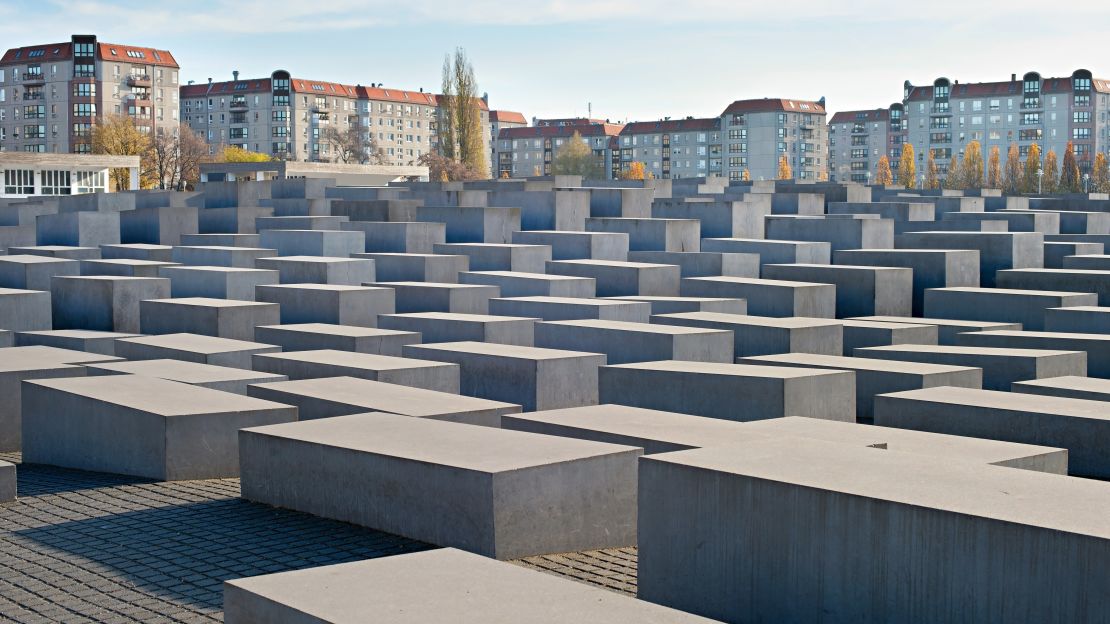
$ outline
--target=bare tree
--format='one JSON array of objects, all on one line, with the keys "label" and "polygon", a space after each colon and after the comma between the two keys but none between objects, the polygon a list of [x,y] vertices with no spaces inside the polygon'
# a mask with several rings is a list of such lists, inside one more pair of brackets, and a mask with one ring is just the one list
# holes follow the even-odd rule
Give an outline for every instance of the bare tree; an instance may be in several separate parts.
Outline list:
[{"label": "bare tree", "polygon": [[335,161],[347,164],[382,164],[385,160],[382,150],[378,147],[373,134],[358,121],[358,117],[352,117],[353,121],[349,123],[347,129],[341,129],[334,125],[328,127],[323,131],[321,139],[331,145],[335,155]]},{"label": "bare tree", "polygon": [[150,176],[160,188],[182,190],[191,185],[195,185],[199,180],[199,164],[208,157],[208,146],[198,134],[183,126],[177,135],[159,131],[151,142],[148,160],[150,171]]}]

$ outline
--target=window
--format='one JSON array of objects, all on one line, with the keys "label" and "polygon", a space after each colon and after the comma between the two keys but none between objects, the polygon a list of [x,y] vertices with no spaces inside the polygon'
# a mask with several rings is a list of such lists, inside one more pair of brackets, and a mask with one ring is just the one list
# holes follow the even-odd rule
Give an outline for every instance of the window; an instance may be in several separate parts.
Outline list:
[{"label": "window", "polygon": [[734,140],[746,140],[747,136],[747,132],[746,129],[729,129],[729,139]]},{"label": "window", "polygon": [[45,125],[24,125],[24,139],[38,139],[45,138]]},{"label": "window", "polygon": [[96,97],[96,83],[75,83],[73,86],[73,97]]},{"label": "window", "polygon": [[71,176],[69,171],[57,170],[46,170],[41,173],[42,182],[41,185],[41,194],[46,195],[67,195],[71,194],[71,185],[70,187]]},{"label": "window", "polygon": [[91,193],[105,190],[107,180],[105,172],[100,171],[94,172],[76,171],[74,174],[76,189],[76,193]]},{"label": "window", "polygon": [[1092,84],[1090,78],[1073,78],[1073,91],[1090,91]]},{"label": "window", "polygon": [[1091,135],[1091,128],[1073,128],[1073,139],[1090,139]]},{"label": "window", "polygon": [[1021,125],[1035,125],[1041,123],[1041,113],[1023,113],[1021,119]]},{"label": "window", "polygon": [[851,152],[851,158],[856,159],[862,159],[867,158],[867,149],[852,149]]},{"label": "window", "polygon": [[4,171],[4,190],[5,194],[12,194],[29,195],[34,194],[34,170],[29,170],[9,169]]},{"label": "window", "polygon": [[75,137],[87,137],[91,136],[92,123],[74,123],[73,126],[72,132]]},{"label": "window", "polygon": [[1091,119],[1091,115],[1090,111],[1074,111],[1073,114],[1073,123],[1078,124],[1085,124],[1090,123]]},{"label": "window", "polygon": [[747,167],[748,161],[746,156],[738,156],[736,157],[729,157],[728,161],[729,167],[734,169],[739,168]]},{"label": "window", "polygon": [[95,77],[95,65],[91,64],[74,64],[74,77],[78,78],[87,77]]},{"label": "window", "polygon": [[1083,107],[1090,106],[1090,94],[1085,95],[1075,94],[1074,97],[1074,106]]},{"label": "window", "polygon": [[273,106],[278,107],[288,107],[290,104],[290,96],[286,95],[273,95]]},{"label": "window", "polygon": [[45,118],[45,105],[31,105],[24,107],[24,119],[40,119]]},{"label": "window", "polygon": [[94,56],[94,44],[90,43],[75,43],[73,46],[73,54],[76,56]]}]

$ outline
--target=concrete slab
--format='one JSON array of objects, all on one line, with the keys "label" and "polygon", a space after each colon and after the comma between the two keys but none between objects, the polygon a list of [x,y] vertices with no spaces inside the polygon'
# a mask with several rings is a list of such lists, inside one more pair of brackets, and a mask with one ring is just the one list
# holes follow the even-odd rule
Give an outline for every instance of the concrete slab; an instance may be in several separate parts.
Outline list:
[{"label": "concrete slab", "polygon": [[464,255],[443,255],[427,253],[367,253],[353,255],[352,257],[374,260],[376,279],[385,282],[414,282],[457,283],[460,272],[469,270],[469,257]]},{"label": "concrete slab", "polygon": [[433,343],[467,341],[485,342],[524,346],[534,346],[534,324],[541,319],[472,314],[460,314],[437,312],[386,315],[379,316],[379,327],[417,333],[423,339],[406,344],[414,344],[418,342]]},{"label": "concrete slab", "polygon": [[1053,396],[1099,401],[1110,402],[1110,380],[1095,378],[1075,376],[1056,377],[1012,383],[1012,392]]},{"label": "concrete slab", "polygon": [[0,503],[5,503],[15,500],[17,495],[17,475],[16,466],[8,462],[0,461]]},{"label": "concrete slab", "polygon": [[[346,416],[249,429],[241,432],[242,494],[245,499],[314,514],[501,559],[586,549],[628,546],[635,542],[635,497],[636,461],[641,449],[381,413]],[[302,469],[311,461],[312,471]]]},{"label": "concrete slab", "polygon": [[948,387],[939,387],[881,395],[875,400],[875,421],[877,425],[1064,448],[1069,451],[1069,474],[1106,479],[1110,475],[1110,455],[1107,450],[1110,439],[1110,413],[1106,402],[1062,397]]},{"label": "concrete slab", "polygon": [[[395,295],[393,289],[387,288],[329,284],[282,284],[258,286],[256,290],[256,299],[280,306],[280,324],[321,323],[356,326],[376,327],[378,314],[392,314],[395,310]],[[270,323],[256,323],[257,326]]]},{"label": "concrete slab", "polygon": [[738,314],[743,315],[747,313],[747,300],[731,298],[701,297],[672,297],[650,296],[625,296],[610,298],[617,300],[642,302],[651,304],[651,314],[668,314],[690,312],[712,312],[726,314]]},{"label": "concrete slab", "polygon": [[[963,462],[940,462],[922,455],[864,448],[821,441],[780,438],[727,447],[717,447],[650,456],[640,460],[638,590],[642,599],[726,621],[806,622],[834,619],[846,621],[944,621],[957,612],[972,621],[1004,622],[1016,611],[1033,620],[1097,621],[1110,604],[1091,604],[1089,596],[1108,596],[1106,581],[1096,574],[1110,550],[1110,533],[1104,520],[1110,513],[1110,495],[1103,484],[1051,474]],[[896,586],[886,582],[893,574],[907,582]],[[868,552],[866,557],[846,557],[845,552]],[[965,536],[973,533],[984,537],[968,541]],[[784,558],[783,552],[806,553]]]},{"label": "concrete slab", "polygon": [[36,245],[34,246],[16,246],[8,248],[8,255],[33,255],[74,260],[92,259],[101,257],[100,247],[85,247],[61,245]]},{"label": "concrete slab", "polygon": [[898,345],[862,348],[855,351],[853,356],[860,357],[983,368],[983,389],[1008,391],[1013,382],[1069,375],[1085,376],[1087,356],[1081,351],[958,346],[902,344]]},{"label": "concrete slab", "polygon": [[912,314],[913,286],[913,269],[905,268],[843,265],[801,264],[764,264],[761,275],[766,279],[829,284],[835,285],[836,318],[845,318],[857,316],[880,315],[902,316]]},{"label": "concrete slab", "polygon": [[279,346],[283,352],[320,350],[327,349],[394,356],[401,356],[401,347],[405,344],[420,343],[421,337],[419,333],[386,329],[316,323],[263,326],[255,327],[255,340],[262,343]]},{"label": "concrete slab", "polygon": [[700,250],[700,221],[695,219],[633,218],[623,217],[586,218],[585,229],[589,232],[623,233],[629,236],[629,251],[671,251],[676,252],[691,251],[695,252]]},{"label": "concrete slab", "polygon": [[518,405],[352,377],[335,377],[257,384],[248,387],[248,395],[298,407],[299,420],[309,420],[369,412],[383,412],[418,418],[426,418],[499,428],[505,414],[519,413],[522,408]]},{"label": "concrete slab", "polygon": [[998,287],[1005,288],[1036,290],[1040,289],[1080,293],[1096,293],[1098,303],[1093,305],[1110,306],[1110,270],[1076,269],[1071,268],[1059,269],[1037,269],[1006,270],[998,272]]},{"label": "concrete slab", "polygon": [[170,279],[171,298],[199,297],[248,301],[255,301],[256,286],[279,284],[279,272],[275,270],[212,266],[166,266],[160,270],[161,277]]},{"label": "concrete slab", "polygon": [[49,291],[52,277],[58,275],[68,275],[72,276],[80,274],[80,262],[73,260],[38,255],[19,254],[15,255],[0,256],[0,288],[10,289],[27,290]]},{"label": "concrete slab", "polygon": [[203,298],[181,298],[177,299],[148,299],[140,302],[140,329],[142,333],[153,335],[186,333],[240,340],[254,340],[255,326],[276,324],[280,322],[279,306],[275,303]]},{"label": "concrete slab", "polygon": [[111,356],[115,356],[115,343],[116,339],[136,337],[140,334],[83,330],[49,330],[45,331],[36,331],[18,332],[14,338],[15,346],[32,346],[39,345]]},{"label": "concrete slab", "polygon": [[[79,329],[128,333],[141,333],[140,301],[152,299],[165,299],[170,297],[170,281],[164,278],[121,277],[108,276],[59,276],[53,278],[51,301],[54,329]],[[38,327],[29,329],[51,329]]]},{"label": "concrete slab", "polygon": [[934,345],[938,344],[938,333],[936,325],[909,323],[896,323],[847,319],[842,321],[843,329],[843,355],[850,356],[858,348],[899,344],[917,344]]},{"label": "concrete slab", "polygon": [[487,271],[483,272],[462,272],[458,274],[458,283],[497,286],[502,297],[550,296],[555,297],[592,298],[596,293],[596,282],[592,278],[505,271]]},{"label": "concrete slab", "polygon": [[752,253],[760,255],[760,264],[777,263],[798,263],[827,264],[831,262],[831,248],[829,243],[824,242],[752,239],[746,238],[706,238],[701,241],[701,251],[735,253]]},{"label": "concrete slab", "polygon": [[268,258],[273,256],[277,253],[275,249],[248,247],[240,247],[217,245],[200,245],[194,246],[184,245],[174,247],[172,255],[173,261],[184,265],[195,266],[220,266],[240,268],[255,268],[256,261],[261,258]]},{"label": "concrete slab", "polygon": [[72,468],[166,480],[185,480],[235,477],[239,475],[238,434],[239,428],[296,421],[296,408],[271,402],[147,376],[119,375],[106,384],[102,377],[29,381],[23,386],[23,461]]},{"label": "concrete slab", "polygon": [[259,231],[260,243],[263,247],[275,249],[278,256],[300,256],[347,257],[353,253],[361,253],[366,251],[364,234],[360,231],[292,229],[288,230],[267,230]]},{"label": "concrete slab", "polygon": [[85,364],[86,376],[125,375],[134,375],[158,378],[241,395],[247,395],[247,386],[251,384],[287,381],[286,376],[172,359],[156,359],[130,362],[113,362]]},{"label": "concrete slab", "polygon": [[1110,335],[1056,332],[1012,331],[989,331],[960,334],[959,343],[967,346],[1085,351],[1087,355],[1087,374],[1093,377],[1110,378]]},{"label": "concrete slab", "polygon": [[628,261],[629,242],[628,235],[624,233],[555,231],[549,230],[512,232],[512,242],[518,244],[545,245],[551,247],[551,260],[569,260],[582,259]]},{"label": "concrete slab", "polygon": [[1045,310],[1049,308],[1076,306],[1097,306],[1097,295],[1053,290],[1035,290],[996,288],[944,288],[926,290],[924,308],[926,316],[967,320],[1020,323],[1025,330],[1041,331],[1044,327]]},{"label": "concrete slab", "polygon": [[857,420],[870,423],[874,416],[874,397],[880,394],[938,386],[951,386],[973,388],[982,388],[983,370],[975,367],[897,361],[859,357],[851,357],[798,353],[785,353],[781,354],[743,357],[737,359],[737,363],[766,366],[781,366],[854,371],[855,377]]},{"label": "concrete slab", "polygon": [[1099,333],[1110,334],[1110,307],[1084,306],[1074,306],[1061,308],[1050,308],[1045,310],[1045,320],[1044,325],[1045,331],[1056,332],[1091,333]]},{"label": "concrete slab", "polygon": [[52,302],[52,296],[50,292],[18,289],[0,288],[0,327],[13,331],[29,331],[50,330],[52,326],[51,314]]},{"label": "concrete slab", "polygon": [[275,270],[279,271],[279,284],[299,284],[310,283],[360,286],[367,282],[374,282],[376,278],[374,261],[363,258],[309,256],[291,255],[283,257],[271,257],[259,258],[255,263],[257,268]]},{"label": "concrete slab", "polygon": [[653,315],[650,322],[657,324],[728,330],[734,334],[734,356],[763,355],[777,353],[814,353],[839,356],[843,350],[843,324],[836,321],[803,317],[787,317],[783,318],[698,312],[672,314]]},{"label": "concrete slab", "polygon": [[628,260],[636,262],[679,265],[681,277],[728,276],[758,278],[760,274],[760,259],[758,254],[748,253],[744,254],[698,251],[635,251],[629,253]]},{"label": "concrete slab", "polygon": [[613,299],[596,299],[549,297],[519,297],[517,298],[494,298],[489,301],[490,314],[542,319],[546,321],[593,319],[647,323],[652,310],[648,303]]},{"label": "concrete slab", "polygon": [[592,260],[564,260],[547,262],[546,269],[547,274],[592,278],[596,280],[596,294],[600,297],[612,297],[636,295],[679,296],[680,268],[676,265],[670,265],[647,263]]},{"label": "concrete slab", "polygon": [[896,237],[895,246],[900,249],[974,249],[979,251],[980,272],[980,284],[985,287],[994,287],[996,283],[996,273],[1001,270],[1020,268],[1043,268],[1044,258],[1043,250],[1044,234],[1037,232],[980,232],[976,231],[956,232],[931,231],[906,233]]},{"label": "concrete slab", "polygon": [[457,364],[461,371],[461,394],[517,404],[527,411],[596,404],[598,400],[597,368],[605,364],[607,357],[598,353],[561,350],[477,342],[453,342],[436,344],[406,345],[402,352],[407,357]]},{"label": "concrete slab", "polygon": [[551,260],[551,248],[545,245],[510,244],[504,243],[446,243],[433,246],[433,253],[448,255],[465,255],[469,257],[469,271],[508,271],[528,273],[544,273],[545,263]]},{"label": "concrete slab", "polygon": [[136,277],[160,277],[160,270],[166,267],[177,266],[178,263],[157,261],[128,259],[93,259],[80,261],[80,269],[81,275],[94,276],[98,275]]},{"label": "concrete slab", "polygon": [[396,313],[439,312],[471,314],[490,314],[489,301],[500,296],[500,289],[495,286],[451,283],[402,282],[368,282],[363,285],[390,288],[394,290]]},{"label": "concrete slab", "polygon": [[831,284],[765,279],[726,277],[706,277],[702,278],[686,278],[682,280],[681,291],[683,296],[697,296],[739,298],[747,300],[748,312],[753,315],[773,317],[786,317],[797,316],[819,318],[834,318],[836,314],[836,287]]},{"label": "concrete slab", "polygon": [[570,621],[597,622],[636,622],[647,624],[709,623],[708,620],[510,564],[502,563],[450,548],[229,581],[224,586],[224,619],[228,624],[283,623],[310,617],[316,622],[334,624],[358,622],[370,612],[380,624],[504,624],[518,622],[523,612],[533,624],[552,624]]},{"label": "concrete slab", "polygon": [[654,362],[604,366],[599,371],[599,403],[610,403],[738,421],[747,421],[796,415],[854,422],[856,416],[854,374],[848,371],[826,370],[697,362],[660,361]]},{"label": "concrete slab", "polygon": [[1018,330],[1022,328],[1020,323],[1014,323],[983,321],[968,321],[953,319],[914,317],[874,316],[863,316],[846,320],[919,325],[925,324],[937,327],[938,344],[953,346],[958,344],[958,335],[965,332],[999,330]]},{"label": "concrete slab", "polygon": [[253,359],[253,370],[285,375],[291,380],[346,376],[372,380],[450,393],[458,393],[460,386],[460,373],[458,365],[409,357],[395,357],[382,355],[331,350],[317,350],[285,353],[269,353],[257,354]]},{"label": "concrete slab", "polygon": [[251,370],[251,356],[260,353],[274,353],[280,351],[280,347],[253,342],[183,333],[121,339],[117,340],[116,353],[121,357],[131,360],[172,359]]},{"label": "concrete slab", "polygon": [[612,364],[664,360],[681,360],[732,363],[733,359],[733,332],[729,330],[673,325],[621,322],[588,319],[579,320],[540,322],[535,325],[535,347],[598,352],[606,355],[606,362]]}]

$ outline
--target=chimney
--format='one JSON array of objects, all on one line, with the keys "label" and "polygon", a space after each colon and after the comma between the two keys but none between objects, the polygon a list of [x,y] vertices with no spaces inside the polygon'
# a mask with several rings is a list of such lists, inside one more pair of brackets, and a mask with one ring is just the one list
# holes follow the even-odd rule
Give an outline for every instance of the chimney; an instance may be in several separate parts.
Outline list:
[{"label": "chimney", "polygon": [[239,78],[239,71],[237,70],[233,70],[232,75],[233,73],[233,80],[238,82]]},{"label": "chimney", "polygon": [[192,85],[194,84],[194,80],[188,80],[187,83],[188,85]]},{"label": "chimney", "polygon": [[210,77],[209,76],[208,81],[209,85],[211,85],[213,81],[214,80]]},{"label": "chimney", "polygon": [[1016,82],[1016,73],[1012,73],[1011,76],[1011,82]]},{"label": "chimney", "polygon": [[419,90],[420,94],[421,93],[425,92],[423,91],[423,87],[420,87]]}]

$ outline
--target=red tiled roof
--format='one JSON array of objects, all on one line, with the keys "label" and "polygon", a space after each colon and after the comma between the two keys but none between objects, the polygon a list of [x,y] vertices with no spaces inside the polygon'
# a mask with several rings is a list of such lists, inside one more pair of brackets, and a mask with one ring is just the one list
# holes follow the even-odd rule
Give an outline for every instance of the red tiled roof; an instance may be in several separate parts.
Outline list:
[{"label": "red tiled roof", "polygon": [[[205,83],[180,86],[180,98],[204,97],[210,94],[215,95],[227,95],[251,93],[268,93],[272,91],[270,78],[257,79],[221,82],[213,82],[209,90],[209,84]],[[238,85],[245,85],[238,88],[234,88]]]},{"label": "red tiled roof", "polygon": [[[950,84],[950,99],[956,99],[974,97],[1007,96],[1023,95],[1022,79],[1010,81]],[[1072,81],[1070,77],[1062,77],[1042,78],[1042,93],[1070,93],[1072,89]],[[928,101],[933,99],[933,86],[913,87],[907,101]],[[1095,91],[1105,93],[1110,93],[1110,81],[1098,79],[1092,79],[1092,85]]]},{"label": "red tiled roof", "polygon": [[[174,68],[180,69],[171,52],[154,48],[97,42],[97,57],[103,61],[115,61]],[[71,60],[73,58],[71,42],[35,45],[9,49],[0,60],[1,65]],[[29,52],[43,50],[44,55],[33,57],[29,56]],[[129,57],[127,52],[137,52],[142,54],[142,58]],[[116,53],[112,54],[113,49]]]},{"label": "red tiled roof", "polygon": [[[429,106],[437,106],[437,95],[427,92],[418,92],[380,87],[351,86],[333,82],[294,78],[290,79],[292,92],[327,96],[404,103]],[[181,87],[181,98],[202,97],[210,93],[221,95],[262,92],[269,92],[271,88],[271,78],[213,82],[210,91],[207,83],[189,85]],[[479,99],[479,108],[486,111],[489,107],[484,100]],[[248,85],[237,89],[236,85]]]},{"label": "red tiled roof", "polygon": [[582,118],[551,118],[549,119],[536,119],[536,126],[580,126],[596,124],[603,124],[608,122],[602,119]]},{"label": "red tiled roof", "polygon": [[621,135],[647,134],[707,130],[715,130],[720,128],[720,118],[705,118],[703,119],[691,119],[665,120],[650,122],[633,122],[626,125],[622,131]]},{"label": "red tiled roof", "polygon": [[743,100],[735,101],[725,109],[722,115],[742,113],[775,112],[788,112],[826,114],[825,108],[820,102],[812,101],[771,98]]},{"label": "red tiled roof", "polygon": [[582,137],[595,136],[614,136],[619,135],[624,126],[620,124],[613,124],[601,123],[588,125],[572,126],[551,126],[503,128],[498,132],[498,139],[542,138],[547,137],[570,137],[577,131]]},{"label": "red tiled roof", "polygon": [[[884,121],[889,120],[889,109],[874,109],[876,110],[856,111],[843,111],[835,113],[829,122],[830,124],[841,123],[849,123],[859,121]],[[859,115],[863,115],[862,119]]]},{"label": "red tiled roof", "polygon": [[490,113],[490,121],[493,122],[527,124],[528,122],[522,113],[512,111],[498,110],[492,110]]}]

